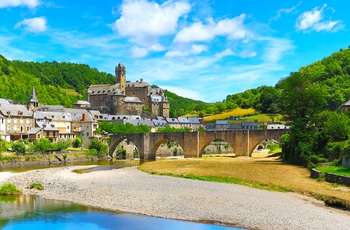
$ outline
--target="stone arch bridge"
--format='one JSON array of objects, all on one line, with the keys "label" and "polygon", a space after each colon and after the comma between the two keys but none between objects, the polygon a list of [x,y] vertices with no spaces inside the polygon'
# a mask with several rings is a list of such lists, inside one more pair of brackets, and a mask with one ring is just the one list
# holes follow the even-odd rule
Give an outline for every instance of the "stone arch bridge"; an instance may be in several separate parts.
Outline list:
[{"label": "stone arch bridge", "polygon": [[111,135],[111,140],[109,146],[109,155],[112,156],[118,144],[125,139],[129,142],[132,142],[138,148],[141,159],[147,159],[152,160],[156,158],[156,151],[160,145],[168,140],[173,140],[184,149],[184,157],[188,158],[191,157],[201,157],[205,149],[212,141],[220,139],[228,143],[233,149],[237,156],[246,155],[250,156],[258,144],[265,140],[269,140],[273,139],[279,141],[281,135],[286,133],[289,130],[281,129],[279,130],[243,130],[221,131],[191,132],[161,133],[132,133]]}]

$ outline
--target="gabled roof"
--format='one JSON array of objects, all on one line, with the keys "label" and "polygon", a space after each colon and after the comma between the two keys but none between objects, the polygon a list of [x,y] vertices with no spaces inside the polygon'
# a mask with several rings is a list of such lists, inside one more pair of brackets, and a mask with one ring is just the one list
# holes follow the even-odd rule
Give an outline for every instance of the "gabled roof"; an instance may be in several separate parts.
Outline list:
[{"label": "gabled roof", "polygon": [[180,123],[179,122],[176,118],[166,118],[167,123],[174,123],[172,124],[176,123]]},{"label": "gabled roof", "polygon": [[10,104],[9,100],[2,98],[0,98],[0,104]]},{"label": "gabled roof", "polygon": [[42,128],[40,127],[34,127],[36,128],[31,128],[29,132],[27,133],[30,134],[36,134],[41,131]]},{"label": "gabled roof", "polygon": [[186,124],[190,123],[188,119],[183,117],[179,117],[177,118],[180,123],[186,123]]},{"label": "gabled roof", "polygon": [[168,126],[168,123],[164,120],[153,120],[154,125],[157,126]]},{"label": "gabled roof", "polygon": [[340,106],[345,107],[343,106],[347,107],[350,106],[350,100],[347,101]]},{"label": "gabled roof", "polygon": [[88,105],[89,107],[90,103],[87,101],[79,100],[74,104],[77,105]]},{"label": "gabled roof", "polygon": [[32,112],[28,110],[26,106],[19,104],[5,104],[0,106],[0,111],[5,117],[10,116],[32,116]]},{"label": "gabled roof", "polygon": [[229,121],[227,120],[216,120],[215,124],[218,125],[228,125],[229,123]]},{"label": "gabled roof", "polygon": [[112,85],[108,84],[96,85],[90,85],[90,87],[88,89],[88,94],[93,95],[104,95],[102,94],[109,95],[124,95],[123,92],[120,91],[119,87],[119,83]]},{"label": "gabled roof", "polygon": [[200,122],[198,118],[194,117],[190,118],[188,118],[189,122],[192,124],[200,124]]}]

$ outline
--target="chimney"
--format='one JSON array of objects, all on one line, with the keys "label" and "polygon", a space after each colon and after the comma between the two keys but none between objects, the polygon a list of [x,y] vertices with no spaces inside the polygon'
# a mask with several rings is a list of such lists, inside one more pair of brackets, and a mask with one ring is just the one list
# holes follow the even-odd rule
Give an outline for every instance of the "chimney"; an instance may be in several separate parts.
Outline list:
[{"label": "chimney", "polygon": [[86,119],[86,114],[84,112],[82,115],[82,121],[85,121]]}]

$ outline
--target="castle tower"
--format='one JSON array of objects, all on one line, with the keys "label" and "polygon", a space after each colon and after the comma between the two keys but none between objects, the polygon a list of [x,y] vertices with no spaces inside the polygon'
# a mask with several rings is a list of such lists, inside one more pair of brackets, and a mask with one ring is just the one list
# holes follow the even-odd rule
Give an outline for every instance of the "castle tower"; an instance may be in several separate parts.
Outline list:
[{"label": "castle tower", "polygon": [[28,103],[27,104],[28,109],[32,111],[38,108],[39,106],[39,101],[38,103],[36,92],[34,87],[33,86],[31,97]]},{"label": "castle tower", "polygon": [[119,82],[119,89],[123,92],[125,93],[126,75],[126,69],[123,63],[121,61],[115,69],[116,81],[117,85]]}]

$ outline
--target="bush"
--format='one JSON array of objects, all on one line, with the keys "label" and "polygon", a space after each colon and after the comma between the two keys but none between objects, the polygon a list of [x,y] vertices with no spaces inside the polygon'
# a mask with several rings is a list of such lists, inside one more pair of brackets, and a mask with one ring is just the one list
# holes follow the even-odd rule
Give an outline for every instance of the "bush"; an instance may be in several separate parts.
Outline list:
[{"label": "bush", "polygon": [[92,140],[89,146],[90,151],[92,149],[98,150],[97,151],[97,156],[100,157],[104,156],[105,155],[108,153],[108,146],[101,141],[97,139],[93,139],[95,140]]},{"label": "bush", "polygon": [[67,149],[69,147],[69,143],[64,141],[61,141],[57,142],[53,144],[52,145],[52,150],[61,151]]},{"label": "bush", "polygon": [[24,143],[22,142],[14,142],[12,146],[13,151],[15,151],[17,153],[25,153],[26,148]]},{"label": "bush", "polygon": [[38,183],[33,183],[28,187],[31,189],[44,190],[44,186],[42,184]]},{"label": "bush", "polygon": [[126,149],[122,148],[118,148],[117,151],[117,158],[120,159],[126,159]]},{"label": "bush", "polygon": [[8,183],[3,184],[0,188],[0,195],[12,195],[19,194],[20,192],[19,188],[18,190],[17,188],[14,184]]},{"label": "bush", "polygon": [[80,147],[81,147],[82,143],[82,138],[79,136],[78,136],[74,139],[73,143],[73,147],[77,148]]}]

